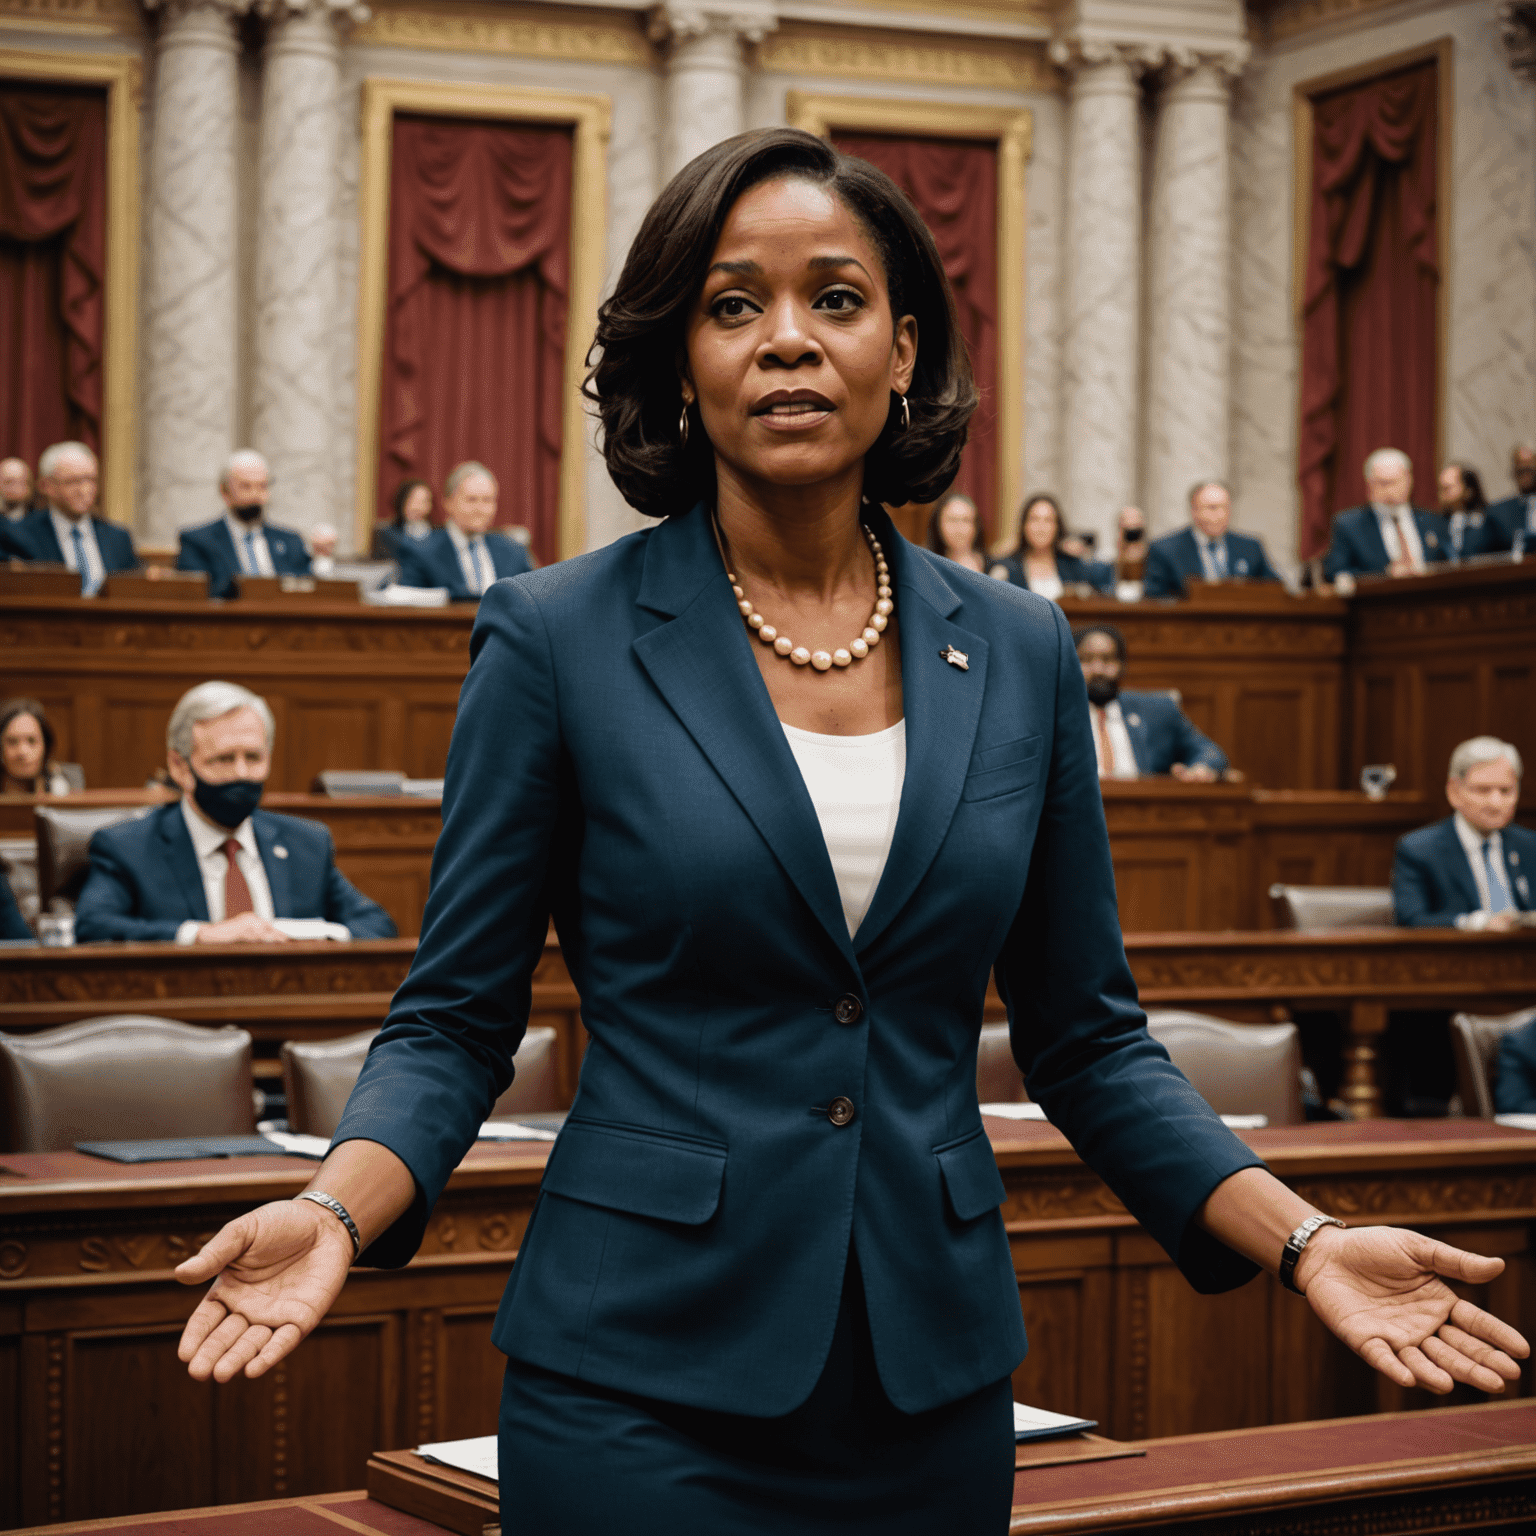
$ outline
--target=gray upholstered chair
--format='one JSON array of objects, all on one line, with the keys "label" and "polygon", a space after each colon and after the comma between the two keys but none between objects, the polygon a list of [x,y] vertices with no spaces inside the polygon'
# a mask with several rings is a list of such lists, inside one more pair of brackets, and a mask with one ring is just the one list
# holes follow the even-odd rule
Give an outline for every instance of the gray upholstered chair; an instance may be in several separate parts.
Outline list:
[{"label": "gray upholstered chair", "polygon": [[38,805],[35,809],[38,857],[37,882],[40,911],[49,912],[56,900],[72,908],[82,889],[88,869],[90,842],[95,833],[108,827],[145,816],[158,807],[150,805],[80,808],[57,805]]},{"label": "gray upholstered chair", "polygon": [[1395,918],[1390,888],[1384,887],[1332,886],[1300,886],[1273,884],[1268,890],[1281,927],[1306,932],[1321,932],[1348,928],[1394,926]]},{"label": "gray upholstered chair", "polygon": [[[369,1030],[334,1039],[308,1042],[285,1041],[280,1050],[288,1108],[287,1120],[293,1132],[330,1137],[334,1132],[377,1030]],[[561,1109],[556,1058],[557,1032],[550,1026],[529,1027],[514,1058],[514,1082],[495,1104],[490,1118],[501,1119]]]},{"label": "gray upholstered chair", "polygon": [[976,1082],[979,1103],[1023,1102],[1028,1098],[1022,1074],[1013,1058],[1009,1037],[1009,1027],[1005,1022],[983,1025],[978,1048]]},{"label": "gray upholstered chair", "polygon": [[1480,1016],[1463,1012],[1455,1014],[1451,1021],[1451,1036],[1457,1071],[1459,1094],[1465,1115],[1491,1119],[1495,1113],[1494,1092],[1499,1046],[1505,1035],[1536,1020],[1536,1006],[1501,1016]]},{"label": "gray upholstered chair", "polygon": [[1262,1025],[1235,1024],[1192,1011],[1148,1010],[1149,1030],[1212,1108],[1222,1114],[1264,1114],[1272,1125],[1296,1124],[1305,1120],[1301,1091],[1302,1061],[1297,1026],[1293,1023]]},{"label": "gray upholstered chair", "polygon": [[0,1152],[65,1151],[81,1140],[119,1140],[218,1135],[250,1135],[254,1128],[251,1035],[238,1027],[206,1028],[155,1017],[123,1015],[81,1021],[27,1035],[0,1033]]}]

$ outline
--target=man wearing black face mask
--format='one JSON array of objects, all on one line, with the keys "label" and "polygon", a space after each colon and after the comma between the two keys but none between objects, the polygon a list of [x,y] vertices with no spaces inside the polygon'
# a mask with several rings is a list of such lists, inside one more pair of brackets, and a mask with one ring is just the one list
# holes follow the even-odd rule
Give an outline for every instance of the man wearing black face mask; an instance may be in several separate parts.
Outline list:
[{"label": "man wearing black face mask", "polygon": [[1141,776],[1169,774],[1184,782],[1209,782],[1218,778],[1229,766],[1225,752],[1195,728],[1168,693],[1121,691],[1120,684],[1126,653],[1124,638],[1113,625],[1084,626],[1074,632],[1074,643],[1087,687],[1100,778],[1134,779]]},{"label": "man wearing black face mask", "polygon": [[188,691],[174,709],[167,732],[168,772],[183,792],[181,801],[96,833],[90,848],[90,868],[76,911],[76,936],[81,942],[119,940],[194,943],[260,943],[285,941],[293,920],[324,920],[359,938],[395,937],[395,925],[381,907],[361,895],[335,867],[330,834],[322,824],[258,810],[271,759],[274,720],[264,700],[237,685],[211,681]]},{"label": "man wearing black face mask", "polygon": [[227,512],[208,524],[182,531],[176,565],[181,570],[208,572],[210,597],[225,598],[236,596],[239,576],[310,575],[311,563],[303,538],[297,531],[266,524],[264,515],[270,489],[270,473],[264,457],[249,448],[232,454],[221,472],[219,484]]}]

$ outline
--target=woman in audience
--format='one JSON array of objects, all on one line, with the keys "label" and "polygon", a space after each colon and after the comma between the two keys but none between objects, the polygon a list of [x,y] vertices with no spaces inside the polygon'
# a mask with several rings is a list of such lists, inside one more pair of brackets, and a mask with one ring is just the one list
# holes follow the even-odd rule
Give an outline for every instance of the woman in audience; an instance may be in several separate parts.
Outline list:
[{"label": "woman in audience", "polygon": [[983,531],[975,502],[969,495],[953,493],[941,500],[930,516],[925,539],[925,548],[979,572],[986,570]]},{"label": "woman in audience", "polygon": [[393,517],[392,522],[376,527],[372,556],[377,559],[398,559],[401,548],[408,542],[425,541],[432,533],[433,492],[429,484],[422,479],[407,479],[400,484],[393,497]]},{"label": "woman in audience", "polygon": [[54,759],[55,735],[41,703],[28,698],[13,698],[0,705],[0,791],[13,794],[41,794],[68,795],[74,788]]},{"label": "woman in audience", "polygon": [[444,817],[420,947],[309,1189],[235,1219],[176,1271],[186,1283],[215,1282],[188,1322],[180,1352],[197,1380],[262,1375],[299,1343],[337,1299],[352,1263],[404,1265],[421,1243],[432,1205],[510,1077],[551,915],[557,920],[591,1035],[575,1103],[550,1156],[493,1336],[505,1353],[498,1474],[521,1531],[587,1536],[594,1531],[1002,1536],[1009,1522],[1015,1460],[1011,1376],[1026,1348],[998,1169],[976,1102],[976,1057],[987,979],[994,965],[1031,1095],[1201,1291],[1224,1291],[1268,1267],[1366,1359],[1404,1386],[1503,1388],[1524,1341],[1436,1277],[1487,1283],[1504,1268],[1404,1228],[1330,1225],[1223,1126],[1148,1034],[1121,939],[1086,696],[1065,618],[1053,605],[974,576],[900,538],[881,505],[935,501],[952,483],[978,392],[933,237],[888,177],[807,132],[771,128],[719,142],[679,172],[647,215],[599,321],[589,382],[611,478],[654,526],[575,560],[492,584],[482,598],[447,769]]},{"label": "woman in audience", "polygon": [[1469,465],[1453,462],[1443,467],[1438,478],[1439,511],[1447,518],[1453,558],[1464,559],[1493,550],[1497,541],[1485,512],[1488,505],[1477,471]]},{"label": "woman in audience", "polygon": [[1067,553],[1062,547],[1065,531],[1059,502],[1049,493],[1034,493],[1025,500],[1020,519],[1019,541],[1014,551],[991,566],[990,575],[1056,601],[1069,586],[1087,586],[1106,595],[1113,595],[1114,567]]}]

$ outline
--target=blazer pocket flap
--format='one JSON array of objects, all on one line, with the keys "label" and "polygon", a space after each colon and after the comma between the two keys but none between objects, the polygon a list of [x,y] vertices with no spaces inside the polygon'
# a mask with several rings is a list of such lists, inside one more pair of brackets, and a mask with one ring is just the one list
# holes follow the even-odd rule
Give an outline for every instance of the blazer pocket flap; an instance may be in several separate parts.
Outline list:
[{"label": "blazer pocket flap", "polygon": [[998,1207],[1006,1198],[1006,1192],[990,1142],[982,1128],[961,1140],[935,1149],[946,1194],[955,1216],[963,1221],[973,1220]]},{"label": "blazer pocket flap", "polygon": [[726,1161],[725,1145],[669,1136],[642,1128],[567,1120],[551,1154],[542,1183],[543,1189],[561,1196],[618,1211],[688,1225],[700,1225],[712,1218],[719,1204]]}]

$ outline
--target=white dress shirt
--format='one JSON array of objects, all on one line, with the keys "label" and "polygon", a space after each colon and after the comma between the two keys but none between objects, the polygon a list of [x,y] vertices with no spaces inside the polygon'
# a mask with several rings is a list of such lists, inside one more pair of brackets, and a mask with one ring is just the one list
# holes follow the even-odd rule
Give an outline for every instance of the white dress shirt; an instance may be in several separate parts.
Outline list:
[{"label": "white dress shirt", "polygon": [[1224,579],[1229,573],[1225,539],[1224,535],[1215,539],[1209,538],[1197,529],[1193,532],[1206,581],[1218,581]]},{"label": "white dress shirt", "polygon": [[[243,574],[270,577],[276,574],[266,539],[262,519],[250,524],[243,523],[230,512],[226,512],[225,519],[235,546],[238,561]],[[250,546],[245,542],[248,536],[251,541]]]},{"label": "white dress shirt", "polygon": [[[1478,911],[1457,915],[1456,928],[1476,931],[1485,928],[1493,907],[1483,847],[1485,836],[1470,824],[1459,811],[1453,817],[1454,828],[1468,860],[1479,900]],[[1507,866],[1504,862],[1501,832],[1486,835],[1489,845],[1488,856],[1505,875],[1507,900],[1511,906],[1518,907],[1513,890],[1508,887]]]},{"label": "white dress shirt", "polygon": [[483,534],[470,539],[455,523],[449,522],[446,526],[457,553],[460,567],[468,589],[472,593],[481,594],[497,579],[493,562]]},{"label": "white dress shirt", "polygon": [[87,514],[76,521],[50,506],[49,513],[65,564],[70,571],[80,571],[73,535],[73,531],[78,528],[84,550],[87,570],[82,573],[82,590],[92,592],[99,588],[106,576],[104,562],[97,542],[91,517]]},{"label": "white dress shirt", "polygon": [[[180,807],[197,859],[209,915],[208,922],[217,923],[225,918],[225,883],[229,862],[222,845],[232,836],[239,844],[238,867],[245,879],[256,915],[271,922],[275,915],[271,891],[249,817],[232,832],[213,826],[192,807],[189,797],[183,796]],[[175,941],[179,944],[192,944],[203,922],[188,919],[179,926]]]},{"label": "white dress shirt", "polygon": [[[1093,732],[1099,778],[1133,779],[1139,777],[1139,771],[1122,709],[1118,699],[1103,707],[1089,705],[1093,720]],[[1113,760],[1106,762],[1100,725],[1101,718],[1106,728]]]},{"label": "white dress shirt", "polygon": [[1406,560],[1416,572],[1426,570],[1426,561],[1416,522],[1411,507],[1406,504],[1394,507],[1372,502],[1372,509],[1377,517],[1378,525],[1390,564]]}]

